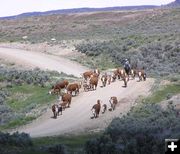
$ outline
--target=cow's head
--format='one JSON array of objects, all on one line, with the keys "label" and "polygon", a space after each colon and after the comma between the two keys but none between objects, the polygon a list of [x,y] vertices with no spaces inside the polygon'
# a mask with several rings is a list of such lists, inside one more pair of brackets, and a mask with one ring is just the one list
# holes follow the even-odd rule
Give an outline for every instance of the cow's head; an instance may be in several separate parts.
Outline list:
[{"label": "cow's head", "polygon": [[98,104],[100,105],[101,103],[99,102],[101,102],[98,98],[97,103]]},{"label": "cow's head", "polygon": [[112,96],[109,101],[111,105],[112,103],[113,105],[114,98]]},{"label": "cow's head", "polygon": [[64,93],[66,93],[67,95],[68,91],[67,89],[66,89],[64,89]]},{"label": "cow's head", "polygon": [[48,90],[50,91],[47,93],[51,95],[54,91],[54,89],[50,89],[52,90]]},{"label": "cow's head", "polygon": [[62,96],[60,95],[58,99],[60,102],[62,100]]}]

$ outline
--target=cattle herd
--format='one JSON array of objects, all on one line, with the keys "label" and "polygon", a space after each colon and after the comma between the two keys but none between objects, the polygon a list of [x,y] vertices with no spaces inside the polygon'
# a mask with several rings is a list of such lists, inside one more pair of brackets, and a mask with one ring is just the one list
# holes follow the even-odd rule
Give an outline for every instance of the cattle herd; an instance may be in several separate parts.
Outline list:
[{"label": "cattle herd", "polygon": [[[49,94],[57,94],[59,97],[59,101],[61,101],[57,104],[52,105],[53,118],[57,118],[60,112],[62,116],[62,111],[66,110],[65,109],[70,107],[72,99],[72,96],[75,96],[79,94],[81,87],[86,92],[94,90],[97,88],[99,81],[103,84],[102,85],[101,87],[105,87],[108,83],[108,85],[117,80],[122,80],[124,83],[124,87],[127,87],[127,84],[130,78],[130,77],[134,80],[137,75],[139,79],[139,81],[145,81],[146,79],[146,74],[144,70],[145,69],[132,69],[128,72],[127,72],[122,68],[117,68],[117,69],[110,73],[104,72],[106,73],[101,73],[98,69],[87,71],[82,74],[81,73],[82,79],[83,80],[73,83],[69,83],[69,81],[68,80],[64,80],[59,82],[53,86],[49,92]],[[101,100],[98,99],[96,104],[92,106],[91,110],[93,115],[94,116],[90,118],[97,118],[99,115],[101,108],[101,103],[102,105],[102,113],[103,115],[106,111],[108,107],[106,106],[110,106],[108,110],[111,111],[115,110],[115,108],[118,102],[118,100],[116,96],[112,96],[111,98],[110,96],[109,104],[102,104]]]}]

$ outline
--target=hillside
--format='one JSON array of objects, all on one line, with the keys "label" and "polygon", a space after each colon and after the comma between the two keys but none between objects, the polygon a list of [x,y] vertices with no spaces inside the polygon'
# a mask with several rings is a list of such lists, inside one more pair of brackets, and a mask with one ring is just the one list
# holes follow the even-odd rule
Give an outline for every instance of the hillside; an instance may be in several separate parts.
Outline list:
[{"label": "hillside", "polygon": [[[145,10],[94,12],[32,16],[24,18],[4,19],[0,20],[0,96],[0,130],[5,132],[12,128],[17,127],[14,131],[24,131],[34,137],[43,136],[50,136],[41,138],[32,138],[28,135],[24,133],[21,134],[17,133],[10,134],[0,132],[0,153],[4,154],[17,153],[32,153],[43,154],[62,153],[117,154],[140,154],[138,153],[155,154],[164,153],[164,138],[180,138],[180,110],[179,106],[180,80],[180,10],[176,8],[167,7]],[[80,81],[72,75],[66,75],[72,73],[78,77],[82,72],[91,68],[98,67],[101,71],[101,75],[105,72],[110,73],[116,68],[122,66],[122,60],[128,57],[133,67],[141,68],[144,67],[147,74],[147,81],[137,82],[138,78],[132,80],[131,78],[126,89],[122,80],[117,80],[103,88],[100,81],[96,90],[85,92],[82,87],[78,96],[72,98],[71,107],[66,109],[61,116],[56,119],[52,118],[51,105],[59,101],[56,95],[49,95],[48,92],[54,84],[62,80],[67,79],[70,83]],[[90,120],[92,107],[99,98],[104,103],[109,104],[109,100],[110,96],[117,96],[119,101],[115,111],[108,111],[104,114],[100,113],[99,118]],[[70,59],[89,67],[85,68],[79,64],[75,65]],[[25,65],[30,66],[35,69],[24,69]],[[35,68],[37,67],[44,69],[55,70],[53,71],[46,71]],[[52,137],[50,135],[64,134],[61,136]],[[55,72],[62,71],[68,74]],[[68,136],[63,136],[66,132]],[[26,126],[18,127],[26,124]]]},{"label": "hillside", "polygon": [[18,15],[6,17],[1,17],[0,19],[13,19],[26,17],[35,16],[53,15],[58,14],[56,15],[61,14],[70,14],[77,13],[98,12],[111,11],[115,11],[132,10],[142,10],[155,8],[158,6],[150,5],[144,5],[140,6],[131,6],[117,7],[119,6],[115,7],[111,7],[99,8],[80,8],[68,9],[56,10],[41,12],[33,12],[23,13]]},{"label": "hillside", "polygon": [[[0,42],[21,42],[25,48],[27,43],[35,45],[39,43],[43,43],[47,46],[61,45],[64,40],[75,47],[78,52],[85,53],[88,57],[73,55],[66,56],[69,58],[72,57],[72,59],[93,68],[93,67],[97,66],[102,69],[106,69],[121,66],[123,58],[128,57],[134,66],[145,67],[151,76],[159,76],[163,77],[172,76],[175,74],[179,74],[179,63],[180,55],[179,51],[180,29],[180,13],[179,9],[167,9],[155,9],[136,11],[123,11],[101,12],[81,13],[57,15],[52,15],[14,19],[8,19],[0,20],[1,27],[0,28]],[[63,47],[68,49],[68,43]],[[28,37],[25,39],[22,37],[24,36]],[[52,42],[52,38],[56,40]]]},{"label": "hillside", "polygon": [[24,41],[23,36],[27,36],[28,38],[26,40],[32,43],[45,42],[45,41],[50,42],[51,38],[56,38],[57,41],[65,40],[93,39],[106,39],[115,35],[119,35],[122,28],[125,29],[128,24],[131,24],[138,20],[142,18],[143,20],[147,16],[152,16],[155,14],[161,14],[161,10],[157,11],[149,10],[144,11],[122,11],[102,12],[80,13],[72,14],[52,15],[32,17],[13,19],[6,19],[0,20],[1,27],[0,28],[0,42],[8,41],[13,42],[20,41]]},{"label": "hillside", "polygon": [[170,7],[180,7],[180,0],[176,0],[173,2],[168,4],[167,6]]}]

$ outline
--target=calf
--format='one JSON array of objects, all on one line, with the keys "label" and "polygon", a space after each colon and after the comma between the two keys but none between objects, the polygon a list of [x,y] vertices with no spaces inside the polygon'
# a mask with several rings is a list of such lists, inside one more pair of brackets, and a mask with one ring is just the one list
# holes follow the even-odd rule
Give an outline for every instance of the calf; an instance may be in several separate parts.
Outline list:
[{"label": "calf", "polygon": [[105,87],[107,82],[107,78],[108,80],[107,75],[107,74],[103,75],[102,75],[101,79],[103,87]]},{"label": "calf", "polygon": [[118,102],[117,97],[113,96],[112,96],[109,101],[110,103],[111,109],[114,110],[115,110],[115,108]]},{"label": "calf", "polygon": [[138,74],[139,80],[140,81],[144,80],[145,82],[146,78],[146,74],[144,70],[138,70]]},{"label": "calf", "polygon": [[103,104],[102,109],[102,114],[104,114],[105,113],[107,109],[107,105],[105,104]]},{"label": "calf", "polygon": [[97,118],[99,115],[101,107],[100,100],[97,100],[97,104],[93,105],[93,106],[91,110],[93,114],[94,118]]},{"label": "calf", "polygon": [[52,110],[54,118],[56,119],[58,114],[58,106],[59,105],[56,104],[52,105]]},{"label": "calf", "polygon": [[71,102],[72,98],[72,95],[67,93],[66,95],[66,93],[61,96],[62,98],[60,99],[64,102],[66,102],[68,108],[69,107],[70,107]]}]

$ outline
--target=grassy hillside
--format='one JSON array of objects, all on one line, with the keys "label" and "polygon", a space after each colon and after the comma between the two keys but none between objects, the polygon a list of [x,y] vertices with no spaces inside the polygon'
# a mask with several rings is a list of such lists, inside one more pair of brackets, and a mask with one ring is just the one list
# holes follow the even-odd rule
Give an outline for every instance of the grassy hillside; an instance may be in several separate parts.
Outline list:
[{"label": "grassy hillside", "polygon": [[[124,58],[129,58],[133,65],[139,67],[145,67],[149,75],[165,77],[179,74],[180,66],[179,58],[180,60],[180,9],[155,9],[153,10],[129,11],[96,12],[90,13],[82,13],[58,15],[53,15],[4,20],[0,20],[1,27],[0,28],[0,42],[19,42],[23,43],[30,42],[32,43],[47,42],[52,45],[55,44],[61,44],[63,40],[67,40],[74,44],[77,51],[87,54],[84,56],[76,57],[72,59],[84,64],[93,67],[97,67],[104,69],[120,66]],[[55,38],[57,41],[51,41],[51,38]],[[27,36],[27,39],[23,39],[22,36]]]},{"label": "grassy hillside", "polygon": [[[180,55],[180,31],[178,27],[180,27],[180,13],[179,9],[173,9],[169,10],[162,10],[154,11],[154,14],[147,14],[143,17],[144,16],[137,18],[134,22],[133,18],[130,23],[115,29],[111,29],[112,31],[114,30],[114,36],[107,40],[92,40],[84,41],[76,46],[76,48],[79,52],[84,53],[95,60],[102,56],[106,57],[110,60],[116,65],[113,66],[121,66],[124,58],[128,58],[131,62],[132,66],[140,68],[144,67],[147,71],[148,75],[158,76],[165,77],[179,74],[180,66],[180,61],[179,63]],[[101,61],[97,64],[103,64]]]},{"label": "grassy hillside", "polygon": [[[64,137],[42,138],[34,139],[29,142],[28,136],[24,137],[28,142],[26,147],[26,141],[17,140],[16,134],[12,136],[13,140],[7,135],[0,134],[0,144],[3,144],[5,139],[9,139],[5,148],[9,147],[13,147],[14,153],[33,153],[63,153],[67,152],[74,153],[87,153],[91,154],[102,153],[128,153],[164,153],[164,138],[180,138],[179,131],[180,127],[178,111],[170,104],[167,110],[162,109],[159,103],[164,100],[169,100],[172,96],[180,93],[179,84],[180,62],[180,9],[154,9],[156,10],[135,11],[90,13],[62,15],[52,15],[40,17],[31,17],[19,19],[0,20],[0,42],[19,42],[24,43],[29,42],[33,43],[46,42],[53,44],[58,44],[63,40],[71,40],[75,45],[77,51],[85,54],[73,60],[75,60],[92,67],[96,66],[102,69],[112,68],[119,66],[124,58],[129,58],[132,64],[140,68],[144,66],[147,72],[148,76],[159,77],[159,79],[165,78],[174,82],[164,87],[154,88],[152,95],[147,98],[143,99],[125,116],[121,119],[117,118],[113,120],[111,124],[104,133],[99,136],[88,136]],[[37,73],[26,71],[7,71],[3,68],[0,74],[0,84],[1,88],[0,95],[0,129],[10,128],[28,121],[34,119],[33,113],[37,111],[36,108],[41,111],[43,110],[42,106],[48,105],[51,101],[55,100],[55,97],[47,97],[47,91],[50,86],[48,83],[50,78],[55,75],[44,72]],[[20,142],[24,143],[20,148],[13,142],[18,143]],[[56,38],[55,42],[51,42],[51,38]],[[21,37],[28,36],[26,40]],[[4,150],[1,145],[0,150]],[[159,81],[155,83],[159,85]],[[88,138],[92,138],[88,142]]]},{"label": "grassy hillside", "polygon": [[[162,32],[166,33],[172,31],[179,31],[178,29],[170,28],[170,27],[174,26],[178,27],[179,23],[179,10],[164,10],[158,9],[156,10],[152,10],[130,11],[120,11],[104,12],[82,13],[71,14],[55,15],[40,16],[15,19],[10,19],[0,20],[0,41],[12,41],[10,42],[19,41],[24,41],[22,37],[24,36],[28,36],[27,40],[33,43],[42,42],[48,41],[49,42],[51,38],[56,38],[57,41],[66,40],[97,39],[104,40],[111,39],[115,37],[119,37],[136,34],[145,34],[152,35],[157,33],[155,32]],[[167,21],[174,21],[172,22],[165,22]],[[170,17],[173,16],[173,18]]]}]

